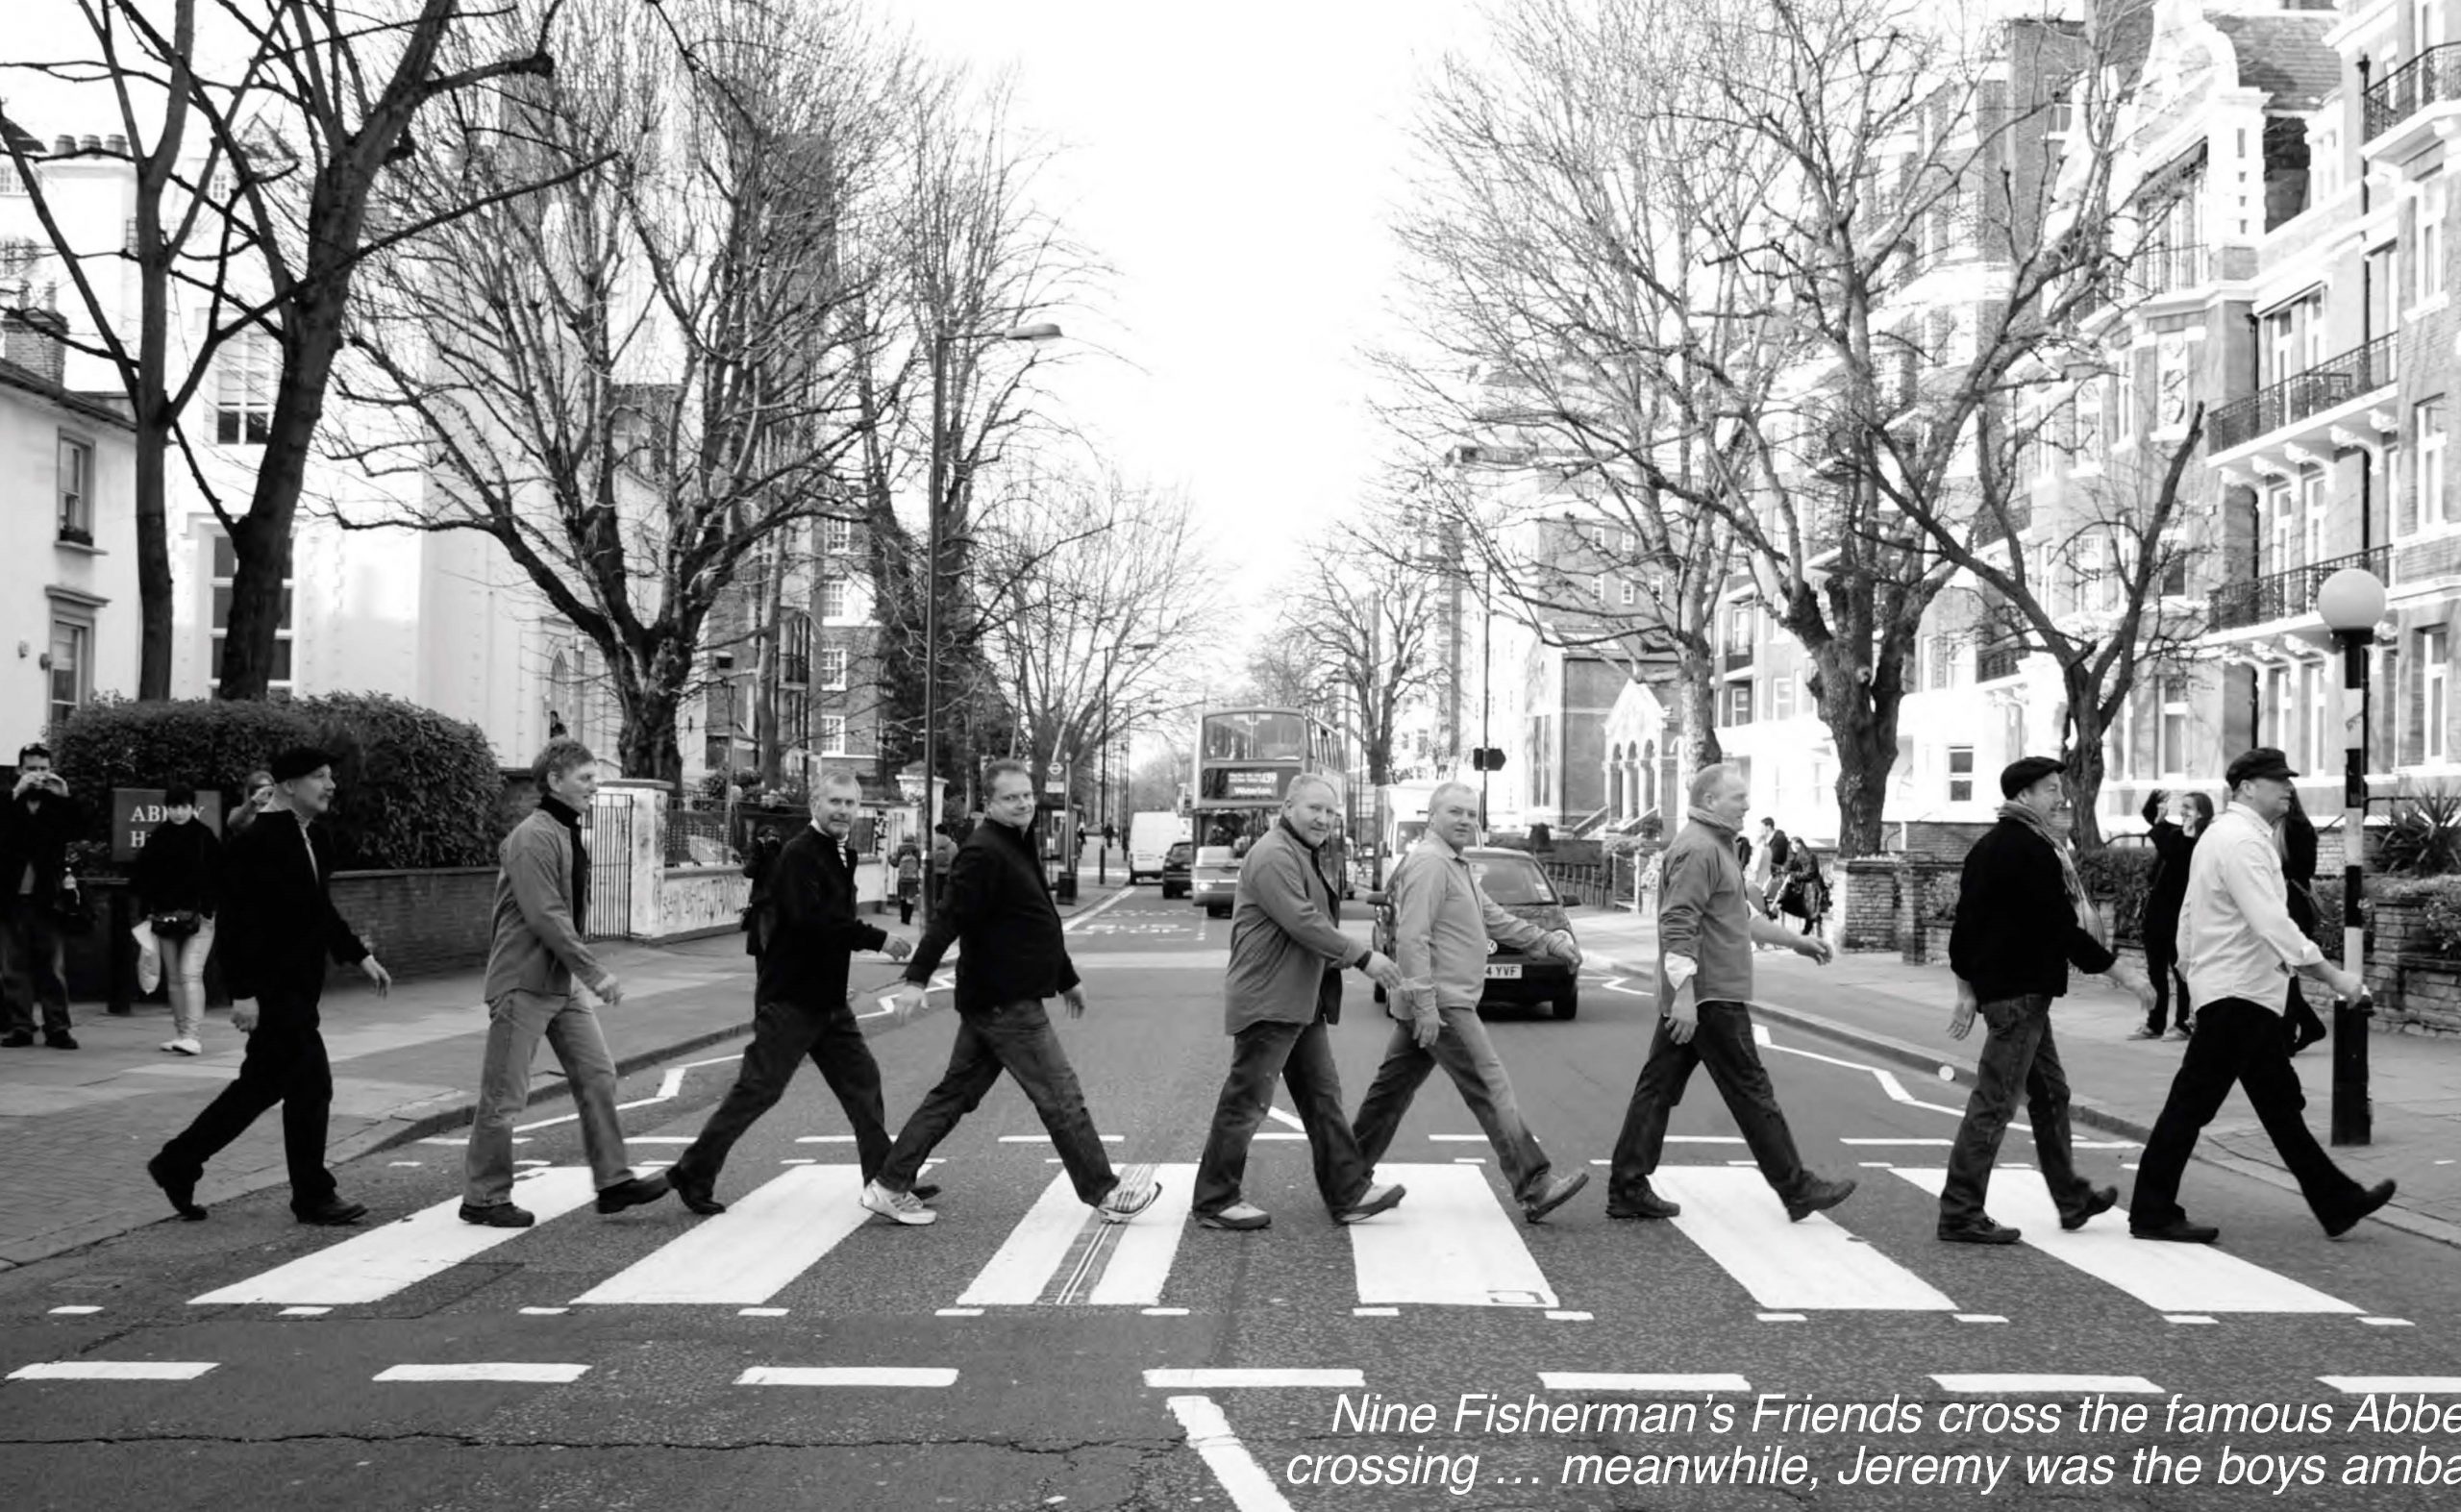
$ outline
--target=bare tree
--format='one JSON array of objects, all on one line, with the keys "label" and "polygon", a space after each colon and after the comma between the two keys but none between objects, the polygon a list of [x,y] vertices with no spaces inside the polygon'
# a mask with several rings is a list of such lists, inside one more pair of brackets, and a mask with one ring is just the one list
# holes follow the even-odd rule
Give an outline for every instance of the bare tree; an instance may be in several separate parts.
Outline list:
[{"label": "bare tree", "polygon": [[1308,682],[1331,687],[1356,722],[1354,731],[1365,756],[1367,783],[1380,788],[1392,783],[1397,731],[1402,715],[1432,688],[1438,669],[1434,649],[1438,580],[1424,571],[1387,572],[1376,551],[1358,534],[1346,533],[1322,550],[1309,553],[1310,566],[1280,590],[1282,608],[1269,640],[1306,670]]},{"label": "bare tree", "polygon": [[368,466],[424,478],[415,506],[345,519],[353,527],[480,532],[498,541],[550,608],[601,648],[624,719],[619,746],[626,770],[674,781],[682,771],[676,721],[711,641],[757,639],[776,621],[751,608],[714,617],[758,552],[774,583],[792,534],[816,518],[856,516],[853,481],[866,419],[852,374],[879,335],[862,318],[885,261],[878,197],[897,142],[889,109],[909,63],[847,11],[690,0],[643,13],[622,0],[585,0],[565,21],[579,65],[498,121],[460,122],[484,138],[489,126],[512,129],[417,178],[424,197],[481,200],[503,179],[554,178],[552,189],[442,224],[397,249],[357,328],[352,395],[385,410],[390,430],[351,439]]},{"label": "bare tree", "polygon": [[[243,41],[230,67],[200,71],[199,0],[170,0],[167,29],[146,0],[75,0],[93,50],[85,57],[7,65],[71,82],[109,84],[125,143],[98,150],[132,163],[135,189],[124,239],[109,246],[80,246],[46,186],[38,144],[0,129],[0,140],[93,333],[69,338],[71,348],[110,363],[129,400],[136,442],[135,515],[140,623],[138,697],[169,696],[173,607],[166,522],[168,455],[176,447],[231,536],[236,560],[219,691],[226,697],[263,698],[274,662],[290,535],[357,274],[366,255],[410,228],[372,231],[369,208],[384,171],[418,150],[410,126],[422,108],[504,79],[547,76],[549,6],[535,30],[515,37],[496,28],[493,56],[456,65],[449,45],[475,23],[463,0],[423,0],[374,13],[337,0],[215,0],[207,15]],[[245,513],[225,503],[182,419],[204,387],[226,342],[252,331],[269,335],[282,356],[261,448]],[[123,327],[112,291],[121,260],[134,267],[135,327]],[[431,205],[431,218],[448,220],[467,205]],[[199,333],[174,352],[174,328]]]}]

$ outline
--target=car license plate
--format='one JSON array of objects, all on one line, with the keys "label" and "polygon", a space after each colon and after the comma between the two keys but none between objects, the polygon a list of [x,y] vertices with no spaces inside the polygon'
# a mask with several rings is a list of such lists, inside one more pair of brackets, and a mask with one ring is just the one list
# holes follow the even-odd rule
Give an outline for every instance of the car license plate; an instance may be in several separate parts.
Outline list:
[{"label": "car license plate", "polygon": [[1519,979],[1523,974],[1523,967],[1519,964],[1490,964],[1485,967],[1485,977],[1489,979]]}]

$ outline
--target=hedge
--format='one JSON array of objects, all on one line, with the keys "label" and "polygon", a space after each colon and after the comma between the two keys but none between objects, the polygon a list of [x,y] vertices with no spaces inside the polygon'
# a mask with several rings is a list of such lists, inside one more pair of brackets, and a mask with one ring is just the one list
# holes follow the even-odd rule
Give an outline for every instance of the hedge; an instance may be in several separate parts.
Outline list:
[{"label": "hedge", "polygon": [[2078,873],[2091,898],[2111,907],[2112,932],[2116,940],[2141,941],[2143,914],[2158,855],[2148,847],[2107,847],[2077,856]]},{"label": "hedge", "polygon": [[502,831],[496,805],[504,783],[487,740],[476,727],[385,695],[343,694],[286,702],[222,701],[93,702],[73,715],[56,741],[56,763],[75,792],[90,800],[93,841],[108,841],[108,792],[114,787],[159,787],[176,780],[223,792],[226,813],[244,800],[245,778],[288,745],[317,744],[336,756],[337,792],[329,817],[340,865],[357,869],[413,869],[489,864]]}]

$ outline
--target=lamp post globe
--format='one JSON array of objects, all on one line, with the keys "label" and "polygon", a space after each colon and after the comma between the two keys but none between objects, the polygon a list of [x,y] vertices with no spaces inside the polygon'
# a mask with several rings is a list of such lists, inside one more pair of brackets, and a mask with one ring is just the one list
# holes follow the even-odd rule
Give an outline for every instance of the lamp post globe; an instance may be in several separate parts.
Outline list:
[{"label": "lamp post globe", "polygon": [[[2368,800],[2369,649],[2389,602],[2383,582],[2364,568],[2350,567],[2334,572],[2318,587],[2315,608],[2343,653],[2345,725],[2344,815],[2343,960],[2347,971],[2364,977],[2365,936],[2363,907],[2367,863],[2365,839]],[[2369,1100],[2368,1024],[2372,1004],[2362,996],[2358,1002],[2336,1002],[2331,1031],[2333,1053],[2330,1137],[2334,1145],[2366,1145],[2373,1140]]]},{"label": "lamp post globe", "polygon": [[2325,626],[2339,634],[2372,629],[2380,621],[2388,606],[2385,586],[2375,575],[2360,567],[2347,567],[2334,572],[2320,585],[2315,606]]}]

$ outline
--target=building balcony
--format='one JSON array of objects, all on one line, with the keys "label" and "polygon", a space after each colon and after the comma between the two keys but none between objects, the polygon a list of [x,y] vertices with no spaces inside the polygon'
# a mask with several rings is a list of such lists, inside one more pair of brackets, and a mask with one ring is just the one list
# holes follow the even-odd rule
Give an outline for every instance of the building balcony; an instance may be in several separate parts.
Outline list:
[{"label": "building balcony", "polygon": [[[2370,85],[2364,95],[2365,139],[2376,155],[2399,155],[2412,136],[2432,136],[2436,117],[2451,113],[2435,108],[2461,104],[2461,43],[2448,43],[2424,50],[2420,56]],[[2399,131],[2402,140],[2389,143],[2378,139]]]},{"label": "building balcony", "polygon": [[2029,649],[2019,642],[2004,642],[1979,648],[1976,658],[1976,682],[1987,682],[2014,678],[2018,675],[2023,660]]},{"label": "building balcony", "polygon": [[2207,423],[2207,456],[2217,456],[2311,423],[2397,382],[2397,343],[2395,334],[2389,333],[2213,411]]},{"label": "building balcony", "polygon": [[2141,249],[2129,263],[2126,275],[2129,287],[2138,297],[2150,298],[2188,291],[2216,282],[2220,276],[2221,260],[2218,249],[2200,245],[2158,245]]},{"label": "building balcony", "polygon": [[2268,624],[2313,614],[2318,589],[2335,572],[2348,567],[2363,567],[2389,582],[2390,547],[2381,547],[2279,571],[2248,581],[2220,583],[2210,591],[2208,632],[2220,632]]},{"label": "building balcony", "polygon": [[1727,674],[1749,669],[1754,664],[1755,651],[1751,646],[1737,649],[1730,649],[1724,653],[1721,669]]}]

